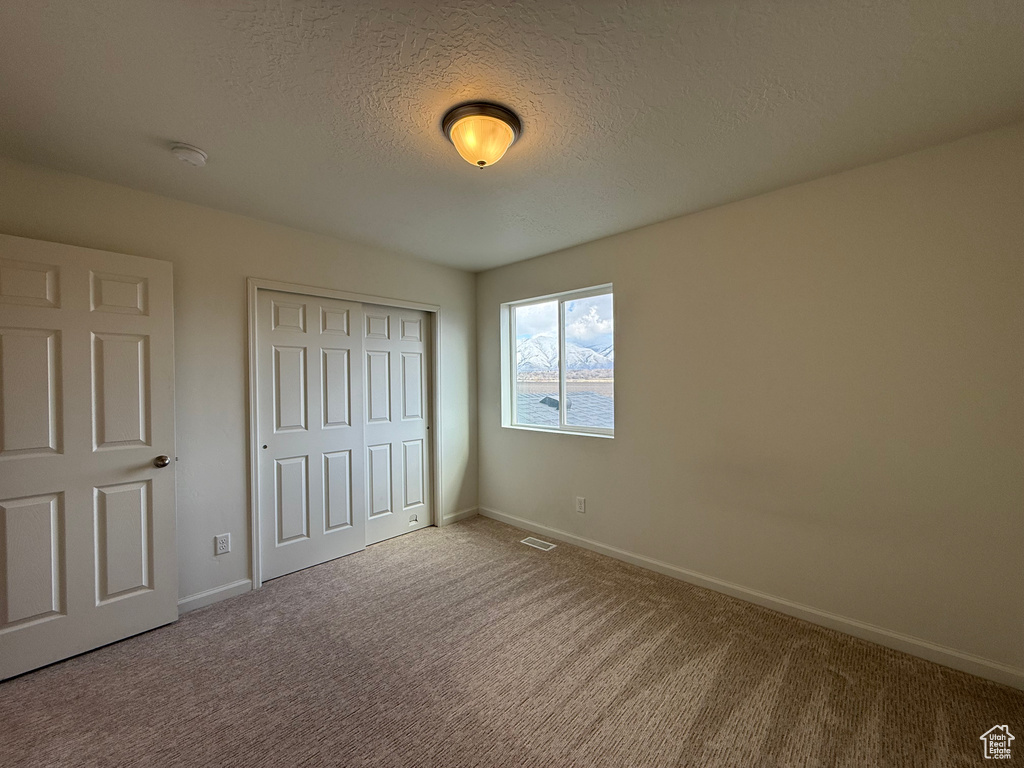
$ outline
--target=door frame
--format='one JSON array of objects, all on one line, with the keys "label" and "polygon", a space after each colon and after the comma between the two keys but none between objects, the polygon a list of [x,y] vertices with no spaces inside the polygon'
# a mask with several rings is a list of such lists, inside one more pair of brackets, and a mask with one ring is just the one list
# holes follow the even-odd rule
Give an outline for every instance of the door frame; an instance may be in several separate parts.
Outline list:
[{"label": "door frame", "polygon": [[248,340],[249,486],[251,570],[252,588],[257,589],[262,586],[260,532],[259,481],[259,463],[257,393],[257,293],[262,290],[297,294],[310,297],[334,299],[423,311],[432,315],[432,347],[430,353],[432,395],[430,399],[431,414],[429,422],[433,435],[430,446],[433,454],[431,464],[432,494],[432,526],[444,527],[442,482],[442,458],[441,399],[442,383],[440,359],[441,319],[441,307],[437,305],[259,278],[248,277],[246,281],[248,310]]}]

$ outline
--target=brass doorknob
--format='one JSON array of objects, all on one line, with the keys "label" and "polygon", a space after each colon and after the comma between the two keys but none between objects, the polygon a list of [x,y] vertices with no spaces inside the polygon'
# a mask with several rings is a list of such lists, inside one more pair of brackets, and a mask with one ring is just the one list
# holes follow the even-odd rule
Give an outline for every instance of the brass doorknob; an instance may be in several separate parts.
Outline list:
[{"label": "brass doorknob", "polygon": [[167,467],[170,463],[170,458],[166,455],[160,455],[155,458],[153,462],[154,466],[158,468],[163,468]]}]

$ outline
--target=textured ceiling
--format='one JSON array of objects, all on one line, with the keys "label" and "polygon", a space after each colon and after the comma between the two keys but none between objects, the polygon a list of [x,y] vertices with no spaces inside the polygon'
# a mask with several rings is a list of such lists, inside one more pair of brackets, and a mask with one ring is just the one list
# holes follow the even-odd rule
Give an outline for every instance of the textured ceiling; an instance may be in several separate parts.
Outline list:
[{"label": "textured ceiling", "polygon": [[[149,191],[345,238],[472,270],[488,268],[1024,119],[1024,3],[1019,0],[737,0],[482,2],[223,0],[5,0],[0,5],[0,153]],[[525,134],[498,165],[480,171],[463,162],[439,132],[440,117],[453,104],[476,99],[501,101],[521,114]],[[166,150],[171,139],[191,142],[209,151],[211,163],[200,171],[176,161]]]}]

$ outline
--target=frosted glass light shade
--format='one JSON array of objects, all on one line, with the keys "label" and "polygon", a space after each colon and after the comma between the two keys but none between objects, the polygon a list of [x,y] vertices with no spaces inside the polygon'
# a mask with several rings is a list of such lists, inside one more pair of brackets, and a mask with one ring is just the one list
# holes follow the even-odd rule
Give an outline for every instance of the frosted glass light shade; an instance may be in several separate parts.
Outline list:
[{"label": "frosted glass light shade", "polygon": [[472,165],[482,168],[492,165],[501,158],[518,137],[520,130],[519,119],[511,112],[495,105],[483,104],[476,104],[455,108],[444,118],[443,129],[461,156]]},{"label": "frosted glass light shade", "polygon": [[450,130],[450,138],[460,155],[468,162],[479,167],[486,167],[496,162],[503,156],[514,139],[514,135],[510,126],[497,118],[483,115],[464,117],[455,123]]}]

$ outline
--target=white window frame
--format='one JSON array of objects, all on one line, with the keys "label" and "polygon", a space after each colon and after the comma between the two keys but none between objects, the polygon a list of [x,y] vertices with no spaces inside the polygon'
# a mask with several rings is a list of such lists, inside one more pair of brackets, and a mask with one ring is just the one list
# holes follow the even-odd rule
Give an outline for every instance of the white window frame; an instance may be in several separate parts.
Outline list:
[{"label": "white window frame", "polygon": [[[502,353],[501,377],[502,411],[502,428],[608,438],[614,438],[614,428],[590,427],[567,424],[565,407],[567,383],[565,363],[565,305],[569,302],[612,293],[613,327],[613,339],[617,325],[613,285],[609,284],[551,294],[501,304],[500,340]],[[558,301],[558,339],[559,361],[559,425],[555,427],[538,425],[518,424],[516,416],[517,402],[515,382],[516,376],[516,308]]]}]

